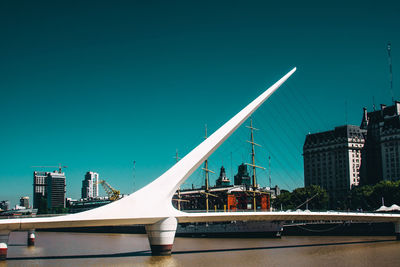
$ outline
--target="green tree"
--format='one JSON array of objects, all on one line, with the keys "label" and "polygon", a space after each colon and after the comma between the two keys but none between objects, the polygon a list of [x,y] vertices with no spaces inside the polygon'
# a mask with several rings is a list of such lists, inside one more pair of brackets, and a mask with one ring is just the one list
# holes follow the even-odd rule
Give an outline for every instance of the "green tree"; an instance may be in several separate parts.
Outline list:
[{"label": "green tree", "polygon": [[316,185],[312,185],[307,187],[295,189],[293,192],[284,191],[282,190],[280,195],[273,201],[273,204],[276,209],[280,209],[281,207],[286,210],[289,209],[295,209],[298,207],[301,209],[305,209],[306,207],[305,201],[309,200],[308,205],[308,209],[313,210],[326,210],[328,203],[328,195],[326,190]]},{"label": "green tree", "polygon": [[63,214],[68,213],[69,210],[70,209],[61,207],[57,207],[52,209],[52,213],[57,214]]},{"label": "green tree", "polygon": [[400,204],[400,181],[392,182],[394,181],[382,181],[374,185],[368,185],[355,187],[349,192],[348,203],[348,207],[353,210],[360,209],[371,211],[375,210],[382,205],[382,197],[384,200],[385,206],[390,206],[394,204]]},{"label": "green tree", "polygon": [[275,209],[281,209],[281,208],[285,210],[289,209],[293,209],[293,203],[291,203],[291,194],[289,191],[285,190],[281,190],[281,192],[279,196],[272,200],[272,204]]}]

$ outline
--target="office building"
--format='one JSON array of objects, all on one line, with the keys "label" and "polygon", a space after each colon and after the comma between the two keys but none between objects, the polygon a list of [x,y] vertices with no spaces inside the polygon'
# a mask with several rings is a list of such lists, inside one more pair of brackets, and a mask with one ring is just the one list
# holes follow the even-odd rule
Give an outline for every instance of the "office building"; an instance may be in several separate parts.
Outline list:
[{"label": "office building", "polygon": [[220,170],[220,174],[219,177],[216,181],[216,187],[225,187],[230,186],[230,181],[226,176],[226,172],[224,167],[222,166]]},{"label": "office building", "polygon": [[66,179],[65,174],[58,171],[50,172],[40,172],[34,171],[33,197],[33,207],[42,213],[46,212],[50,209],[57,208],[65,208],[66,204],[65,200],[66,196]]},{"label": "office building", "polygon": [[27,196],[23,197],[21,197],[20,200],[20,204],[18,204],[22,207],[26,207],[24,208],[28,209],[30,208],[29,201],[29,197]]},{"label": "office building", "polygon": [[62,173],[55,171],[54,172],[48,173],[46,181],[47,183],[47,207],[48,209],[59,208],[65,208],[66,206],[66,180],[65,173]]},{"label": "office building", "polygon": [[0,209],[4,211],[5,211],[9,210],[10,204],[11,203],[7,200],[2,200],[4,201],[0,201]]},{"label": "office building", "polygon": [[248,166],[243,163],[238,167],[238,172],[234,177],[234,185],[245,185],[246,187],[250,187],[251,185],[251,178],[248,172],[247,167]]},{"label": "office building", "polygon": [[33,195],[33,208],[38,209],[41,211],[43,210],[47,210],[46,189],[47,185],[46,184],[46,179],[48,172],[42,172],[34,171]]},{"label": "office building", "polygon": [[81,195],[82,199],[89,198],[98,198],[99,195],[98,192],[99,174],[95,172],[87,172],[83,181],[82,182],[82,190]]},{"label": "office building", "polygon": [[375,110],[369,113],[365,107],[364,110],[361,126],[361,128],[367,130],[367,136],[365,146],[366,170],[362,177],[362,184],[374,184],[382,180],[396,181],[400,179],[400,106],[400,102],[396,101],[393,106],[387,106],[382,104],[380,110]]},{"label": "office building", "polygon": [[303,148],[304,172],[305,186],[314,185],[318,185],[327,190],[330,198],[330,206],[335,207],[337,203],[344,200],[348,192],[353,186],[357,186],[360,181],[360,172],[362,172],[363,166],[362,164],[363,160],[362,152],[365,142],[366,131],[357,126],[349,125],[343,126],[334,128],[334,130],[307,135]]}]

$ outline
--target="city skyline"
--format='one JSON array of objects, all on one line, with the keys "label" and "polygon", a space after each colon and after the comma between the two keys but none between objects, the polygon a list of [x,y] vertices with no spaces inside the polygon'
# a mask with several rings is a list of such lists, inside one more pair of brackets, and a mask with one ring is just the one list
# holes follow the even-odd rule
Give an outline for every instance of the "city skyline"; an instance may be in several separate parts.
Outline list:
[{"label": "city skyline", "polygon": [[[32,196],[33,166],[62,164],[66,166],[67,197],[79,198],[81,182],[87,171],[94,171],[124,193],[128,193],[149,183],[174,164],[175,149],[183,156],[203,139],[205,123],[210,134],[257,95],[294,66],[299,70],[254,116],[255,127],[260,128],[255,137],[263,146],[260,151],[260,165],[267,167],[267,155],[271,155],[273,183],[290,190],[304,183],[301,149],[307,133],[330,130],[339,125],[350,124],[360,125],[364,106],[372,111],[372,102],[390,104],[389,70],[386,46],[389,40],[392,44],[394,97],[398,98],[399,33],[398,4],[394,2],[390,5],[364,1],[351,3],[337,2],[329,6],[321,4],[276,4],[256,2],[245,4],[227,2],[194,4],[182,2],[148,4],[96,2],[96,6],[90,3],[1,3],[0,30],[2,35],[0,69],[3,75],[0,84],[3,100],[0,109],[3,128],[1,135],[0,200],[10,199],[13,205],[22,196]],[[221,165],[226,166],[228,178],[232,181],[236,166],[246,160],[241,145],[245,146],[246,129],[240,129],[210,160],[211,168],[218,172]],[[229,152],[233,152],[233,174]],[[137,166],[133,174],[133,160]]]}]

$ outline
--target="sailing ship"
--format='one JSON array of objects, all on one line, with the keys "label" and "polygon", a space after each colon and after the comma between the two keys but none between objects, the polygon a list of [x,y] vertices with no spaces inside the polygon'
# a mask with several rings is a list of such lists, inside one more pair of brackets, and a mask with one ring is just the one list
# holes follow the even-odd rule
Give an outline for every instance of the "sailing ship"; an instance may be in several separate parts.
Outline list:
[{"label": "sailing ship", "polygon": [[[205,160],[203,169],[204,173],[204,185],[200,188],[183,189],[179,188],[173,199],[173,203],[177,209],[187,212],[197,212],[201,211],[212,212],[231,211],[229,212],[250,211],[267,211],[271,210],[270,204],[271,194],[271,187],[262,188],[257,184],[256,175],[256,169],[266,169],[255,164],[255,146],[261,146],[254,142],[254,131],[256,131],[250,118],[250,126],[246,126],[250,131],[250,140],[246,142],[251,143],[251,153],[252,159],[251,163],[242,163],[238,169],[238,173],[234,178],[234,185],[231,185],[231,181],[226,177],[225,167],[221,167],[220,174],[214,187],[210,187],[209,178],[209,173],[215,173],[208,167],[208,159]],[[283,223],[276,221],[272,222],[260,221],[230,221],[226,222],[178,224],[176,235],[181,236],[231,237],[245,236],[248,237],[280,237],[283,230]],[[247,169],[248,166],[252,168],[252,175],[250,176]],[[178,154],[175,160],[179,160]],[[207,127],[206,132],[205,138],[207,138]]]}]

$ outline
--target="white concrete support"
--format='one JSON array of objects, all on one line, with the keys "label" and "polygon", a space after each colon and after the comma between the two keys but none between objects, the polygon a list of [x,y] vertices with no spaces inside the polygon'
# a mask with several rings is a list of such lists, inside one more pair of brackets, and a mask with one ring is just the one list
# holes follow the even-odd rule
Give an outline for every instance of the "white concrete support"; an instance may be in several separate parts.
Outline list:
[{"label": "white concrete support", "polygon": [[173,217],[169,217],[158,222],[150,225],[145,226],[149,241],[152,253],[153,256],[157,256],[170,255],[172,248],[177,227],[177,219]]},{"label": "white concrete support", "polygon": [[1,230],[0,233],[0,261],[5,260],[6,260],[7,257],[8,243],[10,231],[6,230]]},{"label": "white concrete support", "polygon": [[400,221],[398,221],[394,223],[395,227],[395,230],[396,240],[399,240],[400,242]]},{"label": "white concrete support", "polygon": [[30,246],[34,246],[35,244],[35,231],[36,230],[32,229],[28,231],[27,241],[27,245]]}]

